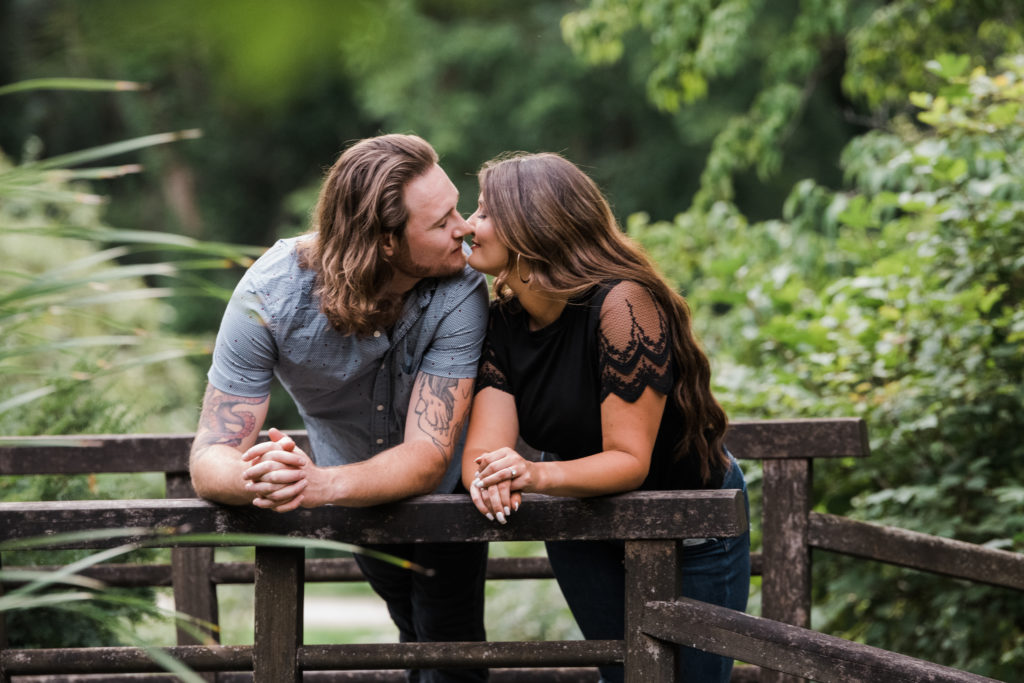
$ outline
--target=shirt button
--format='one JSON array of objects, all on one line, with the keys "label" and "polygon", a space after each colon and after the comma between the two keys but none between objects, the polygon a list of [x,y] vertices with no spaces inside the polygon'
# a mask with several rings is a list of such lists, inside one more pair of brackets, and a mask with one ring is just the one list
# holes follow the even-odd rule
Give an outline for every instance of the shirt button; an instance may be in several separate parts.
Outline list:
[{"label": "shirt button", "polygon": [[372,333],[375,338],[379,338],[381,336],[381,332],[380,330],[376,330]]},{"label": "shirt button", "polygon": [[378,438],[377,437],[376,442],[378,445],[382,444],[384,440],[382,438]]},{"label": "shirt button", "polygon": [[376,407],[376,410],[379,412],[384,410],[384,406],[385,405],[381,404]]}]

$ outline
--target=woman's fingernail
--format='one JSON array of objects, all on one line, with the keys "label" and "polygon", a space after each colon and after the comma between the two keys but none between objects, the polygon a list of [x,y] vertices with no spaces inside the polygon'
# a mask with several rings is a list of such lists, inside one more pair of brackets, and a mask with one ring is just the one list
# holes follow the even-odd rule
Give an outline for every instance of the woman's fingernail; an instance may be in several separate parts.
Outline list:
[{"label": "woman's fingernail", "polygon": [[487,519],[490,521],[494,521],[494,515],[488,512],[486,515]]},{"label": "woman's fingernail", "polygon": [[501,511],[496,514],[497,519],[499,523],[503,524],[507,523],[504,515]]},{"label": "woman's fingernail", "polygon": [[476,479],[472,484],[478,488],[483,488],[483,484],[482,480],[478,479]]},{"label": "woman's fingernail", "polygon": [[516,502],[514,503],[513,504],[513,509],[514,511],[518,511],[519,504],[520,503]]},{"label": "woman's fingernail", "polygon": [[504,515],[507,517],[511,515],[510,507],[506,506],[504,508]]}]

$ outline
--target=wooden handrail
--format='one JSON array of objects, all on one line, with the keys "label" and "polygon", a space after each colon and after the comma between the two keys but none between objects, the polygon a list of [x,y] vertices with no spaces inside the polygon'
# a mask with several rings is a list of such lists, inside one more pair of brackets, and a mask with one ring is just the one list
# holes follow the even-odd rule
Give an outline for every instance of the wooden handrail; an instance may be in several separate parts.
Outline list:
[{"label": "wooden handrail", "polygon": [[736,657],[769,670],[810,678],[821,683],[846,683],[850,681],[893,681],[945,683],[999,683],[993,679],[791,625],[785,624],[686,598],[682,598],[669,602],[648,602],[640,630],[659,639]]},{"label": "wooden handrail", "polygon": [[[172,472],[187,472],[189,451],[194,434],[155,434],[151,435],[92,435],[20,437],[9,446],[0,439],[0,475]],[[738,420],[732,423],[725,442],[738,459],[767,459],[865,457],[870,453],[865,422],[859,418],[814,418],[789,420]],[[287,431],[302,446],[308,446],[305,430]]]},{"label": "wooden handrail", "polygon": [[[347,508],[330,506],[297,510],[285,515],[249,506],[224,506],[197,499],[152,499],[0,503],[0,542],[94,529],[148,529],[179,533],[217,533],[297,535],[360,544],[415,542],[632,539],[669,539],[740,535],[748,524],[741,492],[736,489],[681,491],[649,491],[586,499],[559,498],[527,493],[519,510],[505,526],[494,525],[479,514],[465,494],[430,495],[372,508]],[[169,547],[188,545],[169,535],[162,538],[138,537],[81,540],[59,543],[51,547],[101,548],[148,538],[150,546]]]},{"label": "wooden handrail", "polygon": [[997,549],[893,527],[859,521],[834,515],[811,512],[810,517],[808,542],[811,547],[970,581],[1024,591],[1024,554]]}]

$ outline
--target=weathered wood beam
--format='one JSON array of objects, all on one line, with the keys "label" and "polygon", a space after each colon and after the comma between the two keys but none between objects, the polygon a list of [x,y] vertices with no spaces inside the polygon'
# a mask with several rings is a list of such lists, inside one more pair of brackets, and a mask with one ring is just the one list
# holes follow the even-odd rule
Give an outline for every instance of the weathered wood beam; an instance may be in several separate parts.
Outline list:
[{"label": "weathered wood beam", "polygon": [[649,603],[643,625],[644,632],[654,637],[720,654],[728,653],[738,659],[768,669],[827,683],[875,683],[882,681],[945,683],[995,683],[992,679],[806,629],[684,598],[673,602]]},{"label": "weathered wood beam", "polygon": [[810,418],[812,419],[737,421],[731,423],[725,440],[727,447],[737,458],[747,459],[832,458],[841,457],[867,457],[870,453],[866,424],[862,418]]},{"label": "weathered wood beam", "polygon": [[[142,472],[188,472],[188,452],[195,434],[102,435],[24,437],[9,445],[0,444],[0,474],[11,475],[44,474],[83,474],[97,472],[137,473]],[[863,457],[869,454],[866,425],[861,418],[812,418],[793,420],[738,420],[732,423],[725,442],[738,459],[767,459],[801,457]],[[304,430],[287,431],[302,448],[308,447],[308,439]]]},{"label": "weathered wood beam", "polygon": [[477,642],[327,645],[307,645],[300,648],[298,656],[300,666],[307,671],[332,669],[341,661],[354,668],[462,668],[505,667],[526,665],[532,667],[562,667],[611,663],[622,663],[624,656],[624,641],[597,640],[593,641]]},{"label": "weathered wood beam", "polygon": [[[624,657],[623,641],[544,641],[537,642],[390,643],[382,644],[314,645],[298,647],[297,662],[300,668],[309,671],[335,669],[340,661],[356,669],[450,668],[508,667],[524,665],[530,667],[573,667],[622,662]],[[100,647],[92,648],[16,649],[0,652],[0,664],[9,675],[17,676],[72,674],[103,674],[160,672],[161,668],[149,657],[144,649],[135,647]],[[177,646],[160,649],[197,671],[251,671],[253,667],[253,646]]]},{"label": "weathered wood beam", "polygon": [[893,527],[853,520],[848,518],[822,513],[810,513],[808,542],[812,547],[943,575],[1001,587],[1024,590],[1024,554],[990,548],[974,544]]},{"label": "weathered wood beam", "polygon": [[646,604],[652,601],[672,601],[681,595],[681,555],[678,541],[626,542],[625,547],[625,622],[626,646],[625,683],[650,683],[654,681],[667,683],[678,680],[678,649],[669,643],[650,637],[642,631]]},{"label": "weathered wood beam", "polygon": [[[346,508],[329,506],[280,514],[250,506],[223,506],[196,499],[32,502],[0,503],[0,538],[5,541],[94,529],[138,528],[199,533],[233,533],[295,535],[359,544],[414,542],[547,540],[640,539],[665,539],[740,535],[748,523],[739,490],[638,492],[588,499],[557,498],[534,494],[525,494],[522,506],[506,526],[494,525],[477,513],[467,495],[433,495],[371,508]],[[109,547],[125,542],[126,538],[62,543],[59,547]],[[163,547],[183,545],[171,535],[153,538],[150,545]]]},{"label": "weathered wood beam", "polygon": [[[166,587],[172,585],[172,567],[168,564],[151,564],[105,563],[81,570],[79,575],[98,580],[110,586],[121,587]],[[554,579],[548,558],[539,557],[501,557],[488,559],[487,580]],[[305,573],[306,583],[329,582],[356,582],[365,581],[365,577],[354,560],[347,558],[311,558],[306,560]],[[225,584],[252,584],[254,580],[254,564],[250,562],[216,562],[209,567],[209,582],[215,586]],[[45,566],[31,566],[34,571],[51,572],[60,569],[59,565]],[[6,581],[2,584],[6,588],[16,588],[24,582]],[[25,569],[29,567],[6,567],[10,570]]]},{"label": "weathered wood beam", "polygon": [[[489,683],[598,683],[599,676],[596,668],[567,668],[563,667],[538,669],[491,669]],[[52,676],[17,676],[11,683],[180,683],[180,677],[169,674],[101,674],[69,675],[64,674]],[[358,671],[325,671],[305,672],[303,683],[405,683],[407,679],[404,670],[379,671],[362,670]],[[217,677],[217,683],[252,683],[254,677],[248,672],[220,672]],[[732,683],[756,683],[755,680],[738,679],[734,678]]]}]

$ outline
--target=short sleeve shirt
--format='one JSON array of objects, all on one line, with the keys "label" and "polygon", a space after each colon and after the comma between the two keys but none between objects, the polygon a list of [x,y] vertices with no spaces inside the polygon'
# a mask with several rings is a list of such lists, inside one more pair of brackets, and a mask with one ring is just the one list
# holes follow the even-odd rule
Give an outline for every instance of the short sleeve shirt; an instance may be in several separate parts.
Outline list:
[{"label": "short sleeve shirt", "polygon": [[[322,467],[361,461],[402,442],[413,383],[418,372],[449,378],[472,378],[476,374],[487,317],[487,293],[484,278],[470,268],[451,278],[421,280],[405,299],[403,310],[392,330],[381,329],[365,336],[339,333],[321,311],[315,291],[315,272],[300,266],[296,246],[306,236],[278,241],[246,271],[229,300],[217,338],[208,377],[210,384],[226,394],[248,397],[266,397],[274,375],[291,395],[306,426],[314,459]],[[438,492],[451,491],[458,478],[458,458],[453,458],[453,465]]]},{"label": "short sleeve shirt", "polygon": [[[514,396],[521,438],[548,458],[567,460],[602,452],[601,404],[611,393],[628,402],[635,402],[649,386],[669,396],[675,383],[676,365],[672,358],[666,318],[648,290],[634,281],[616,281],[596,286],[581,296],[570,299],[558,319],[539,330],[529,330],[527,313],[514,301],[493,303],[476,388],[493,387]],[[683,436],[684,424],[682,416],[671,397],[666,403],[653,451],[650,469],[641,489],[720,488],[724,472],[712,471],[711,481],[703,484],[695,452],[676,457],[676,449]]]}]

